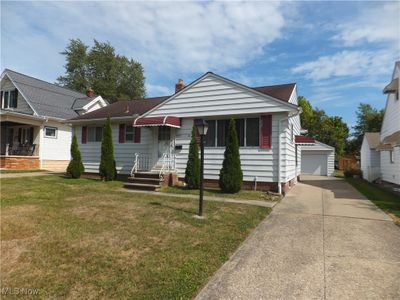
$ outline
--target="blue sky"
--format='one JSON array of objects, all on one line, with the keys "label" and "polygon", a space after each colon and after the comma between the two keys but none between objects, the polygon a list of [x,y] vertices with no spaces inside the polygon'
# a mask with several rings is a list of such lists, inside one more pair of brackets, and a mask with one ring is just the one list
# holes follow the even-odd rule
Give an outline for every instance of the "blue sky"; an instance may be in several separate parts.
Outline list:
[{"label": "blue sky", "polygon": [[11,2],[1,1],[1,69],[8,68],[52,82],[63,73],[64,57],[60,54],[71,38],[79,38],[91,46],[94,38],[100,41],[108,41],[115,47],[117,52],[140,61],[144,66],[148,96],[171,94],[177,79],[181,78],[188,83],[205,73],[211,71],[250,86],[297,82],[299,94],[309,99],[313,105],[326,110],[328,114],[341,116],[352,127],[355,122],[355,110],[360,102],[369,103],[377,108],[384,108],[386,99],[381,90],[390,80],[395,60],[399,60],[400,46],[400,2],[372,1],[329,1],[217,2],[101,2]]}]

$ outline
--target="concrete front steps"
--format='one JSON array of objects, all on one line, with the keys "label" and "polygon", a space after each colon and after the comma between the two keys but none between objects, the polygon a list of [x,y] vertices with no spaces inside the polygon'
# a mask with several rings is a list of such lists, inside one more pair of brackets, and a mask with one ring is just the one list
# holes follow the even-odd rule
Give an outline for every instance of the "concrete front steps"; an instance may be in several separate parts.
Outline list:
[{"label": "concrete front steps", "polygon": [[127,182],[124,183],[124,187],[128,189],[142,190],[151,191],[155,191],[160,188],[163,183],[163,180],[159,178],[159,173],[157,172],[136,172],[133,177],[129,177]]}]

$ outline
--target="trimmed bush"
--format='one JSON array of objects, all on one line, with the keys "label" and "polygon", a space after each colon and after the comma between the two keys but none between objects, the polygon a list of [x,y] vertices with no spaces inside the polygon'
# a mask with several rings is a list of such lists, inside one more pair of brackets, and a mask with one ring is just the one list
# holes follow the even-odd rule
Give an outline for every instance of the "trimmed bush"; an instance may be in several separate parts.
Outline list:
[{"label": "trimmed bush", "polygon": [[69,164],[67,168],[67,176],[71,177],[72,178],[80,178],[82,174],[84,171],[84,167],[82,161],[77,139],[75,133],[72,139],[71,148],[70,150],[72,159]]},{"label": "trimmed bush", "polygon": [[200,186],[200,170],[199,147],[196,138],[196,130],[197,130],[195,126],[193,126],[192,131],[191,142],[190,142],[188,158],[187,164],[185,172],[185,181],[189,189],[198,189]]},{"label": "trimmed bush", "polygon": [[220,170],[219,181],[219,185],[222,191],[226,193],[236,193],[240,191],[242,186],[243,178],[243,174],[241,168],[240,156],[239,149],[239,144],[236,130],[235,121],[231,118],[229,125],[227,137],[226,142],[226,146],[224,154],[224,159],[222,169]]},{"label": "trimmed bush", "polygon": [[116,179],[116,165],[114,155],[114,149],[112,139],[112,130],[110,117],[108,117],[104,128],[101,149],[101,160],[99,170],[99,174],[102,180],[110,181]]}]

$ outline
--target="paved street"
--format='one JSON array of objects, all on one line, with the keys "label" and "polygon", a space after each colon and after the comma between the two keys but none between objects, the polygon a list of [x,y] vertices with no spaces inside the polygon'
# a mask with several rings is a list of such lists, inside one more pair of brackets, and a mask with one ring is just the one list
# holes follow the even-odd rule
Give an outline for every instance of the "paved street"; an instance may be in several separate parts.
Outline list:
[{"label": "paved street", "polygon": [[400,299],[400,227],[396,226],[388,216],[343,180],[335,178],[309,176],[302,179],[274,209],[271,215],[265,219],[233,256],[214,276],[196,299]]}]

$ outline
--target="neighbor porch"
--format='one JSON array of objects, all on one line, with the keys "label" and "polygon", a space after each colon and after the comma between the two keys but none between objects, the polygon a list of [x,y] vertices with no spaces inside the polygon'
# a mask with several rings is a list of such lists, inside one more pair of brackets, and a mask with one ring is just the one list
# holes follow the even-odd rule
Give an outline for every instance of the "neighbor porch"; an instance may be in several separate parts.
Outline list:
[{"label": "neighbor porch", "polygon": [[2,116],[0,136],[0,168],[17,170],[18,169],[40,169],[39,148],[40,132],[41,130],[40,123],[35,120],[22,120],[19,118],[13,119],[8,116],[6,117]]}]

